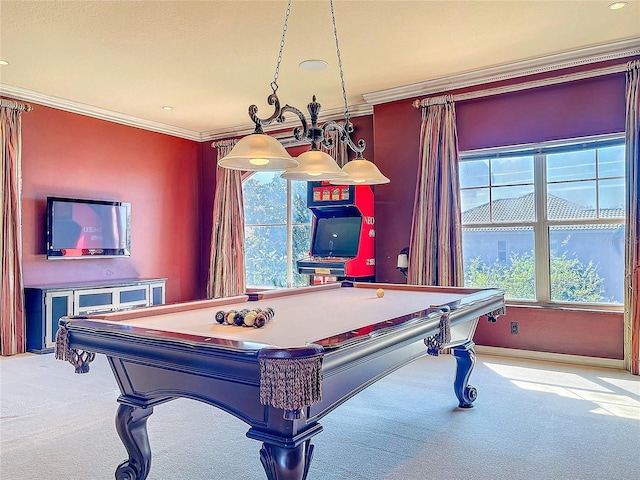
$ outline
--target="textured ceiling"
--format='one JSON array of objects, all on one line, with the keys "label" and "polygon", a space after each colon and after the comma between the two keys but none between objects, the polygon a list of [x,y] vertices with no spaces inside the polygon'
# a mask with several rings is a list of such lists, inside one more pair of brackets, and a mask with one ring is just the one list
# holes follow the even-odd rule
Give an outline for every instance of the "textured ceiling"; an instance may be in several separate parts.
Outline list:
[{"label": "textured ceiling", "polygon": [[[5,92],[17,89],[197,132],[213,132],[250,123],[246,110],[251,103],[258,105],[260,117],[267,117],[274,111],[266,103],[275,69],[287,1],[76,1],[72,2],[0,1],[1,34],[0,57],[10,65],[0,67],[0,80]],[[609,1],[335,1],[335,11],[349,106],[364,104],[364,94],[487,68],[627,40],[640,40],[640,0],[632,0],[625,8],[613,11],[607,8]],[[325,110],[341,109],[343,102],[328,0],[317,1],[294,0],[292,6],[278,83],[280,100],[303,109],[315,93]],[[330,66],[322,72],[303,72],[297,64],[309,58],[325,59]],[[161,109],[164,104],[174,106],[172,112]]]}]

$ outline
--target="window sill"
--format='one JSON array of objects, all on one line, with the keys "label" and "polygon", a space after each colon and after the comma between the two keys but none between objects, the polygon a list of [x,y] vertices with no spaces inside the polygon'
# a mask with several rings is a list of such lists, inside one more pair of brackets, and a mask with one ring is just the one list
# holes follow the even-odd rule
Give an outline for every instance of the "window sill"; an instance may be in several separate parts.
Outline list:
[{"label": "window sill", "polygon": [[527,308],[534,309],[554,310],[563,311],[597,312],[614,313],[624,313],[624,305],[590,305],[551,304],[547,304],[512,301],[506,300],[505,302],[507,307]]}]

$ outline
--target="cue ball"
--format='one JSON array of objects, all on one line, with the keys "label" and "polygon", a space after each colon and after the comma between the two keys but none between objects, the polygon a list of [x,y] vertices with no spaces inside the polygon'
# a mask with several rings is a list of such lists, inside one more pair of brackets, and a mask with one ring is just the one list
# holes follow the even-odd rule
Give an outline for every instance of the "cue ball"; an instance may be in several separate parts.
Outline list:
[{"label": "cue ball", "polygon": [[377,289],[376,292],[377,297],[381,298],[383,297],[385,293],[383,289]]}]

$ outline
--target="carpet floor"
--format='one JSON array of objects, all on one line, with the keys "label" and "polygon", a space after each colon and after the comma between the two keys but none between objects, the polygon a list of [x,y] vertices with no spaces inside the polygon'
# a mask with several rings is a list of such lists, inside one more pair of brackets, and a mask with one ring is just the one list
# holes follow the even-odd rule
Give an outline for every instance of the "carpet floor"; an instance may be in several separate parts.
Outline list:
[{"label": "carpet floor", "polygon": [[[455,361],[451,355],[421,358],[369,387],[321,420],[324,431],[312,439],[316,451],[307,480],[417,480],[434,478],[492,480],[628,480],[640,476],[640,377],[617,370],[479,355],[470,381],[479,391],[473,409],[459,409],[452,387]],[[0,479],[5,480],[98,480],[114,478],[115,467],[128,456],[115,431],[114,419],[119,392],[105,357],[98,355],[87,375],[74,375],[72,366],[49,355],[23,355],[0,358],[1,387],[0,394]],[[153,457],[149,480],[257,480],[267,478],[259,461],[259,443],[246,437],[247,425],[218,409],[192,400],[180,399],[156,407],[147,424]]]}]

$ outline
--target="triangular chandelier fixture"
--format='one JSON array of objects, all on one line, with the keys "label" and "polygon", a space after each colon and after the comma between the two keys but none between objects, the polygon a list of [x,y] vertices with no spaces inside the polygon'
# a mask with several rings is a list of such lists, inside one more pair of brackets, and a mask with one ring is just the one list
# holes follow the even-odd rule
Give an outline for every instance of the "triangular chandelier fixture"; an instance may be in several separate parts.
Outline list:
[{"label": "triangular chandelier fixture", "polygon": [[[314,95],[307,107],[311,120],[310,127],[303,113],[295,107],[288,105],[281,107],[277,94],[278,86],[277,82],[285,41],[292,0],[288,0],[280,48],[273,80],[270,85],[273,92],[267,97],[267,103],[274,106],[274,113],[268,118],[262,119],[257,116],[258,107],[254,104],[249,107],[249,115],[255,126],[254,132],[241,139],[226,156],[218,160],[218,165],[223,168],[248,171],[284,171],[281,177],[292,180],[313,181],[326,181],[338,185],[371,185],[389,183],[389,179],[383,175],[375,165],[362,156],[367,143],[361,138],[356,144],[351,138],[354,128],[349,115],[333,2],[329,0],[343,95],[345,114],[344,126],[330,120],[319,127],[317,120],[321,107]],[[279,141],[263,132],[263,128],[275,122],[283,123],[285,113],[294,113],[299,119],[302,125],[294,129],[294,136],[299,141],[305,141],[311,144],[311,149],[296,158],[291,157]],[[348,162],[341,169],[332,157],[319,149],[320,145],[329,148],[333,145],[333,139],[327,133],[331,131],[337,132],[340,139],[356,154],[355,159]]]}]

